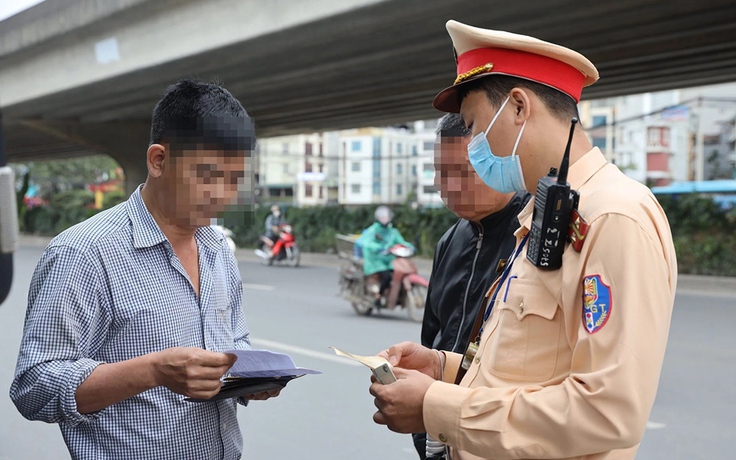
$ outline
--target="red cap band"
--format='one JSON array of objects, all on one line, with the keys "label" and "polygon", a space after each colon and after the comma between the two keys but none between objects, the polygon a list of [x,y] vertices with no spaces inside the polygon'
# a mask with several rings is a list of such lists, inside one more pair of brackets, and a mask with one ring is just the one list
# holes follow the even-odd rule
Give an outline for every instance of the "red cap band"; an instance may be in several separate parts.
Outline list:
[{"label": "red cap band", "polygon": [[[550,86],[571,96],[575,101],[579,102],[585,80],[585,76],[581,71],[570,65],[558,60],[537,54],[522,51],[499,48],[481,48],[468,51],[457,57],[457,75],[459,76],[465,73],[481,74],[488,73],[509,75],[527,79]],[[485,72],[480,69],[488,63],[493,65],[491,70]]]}]

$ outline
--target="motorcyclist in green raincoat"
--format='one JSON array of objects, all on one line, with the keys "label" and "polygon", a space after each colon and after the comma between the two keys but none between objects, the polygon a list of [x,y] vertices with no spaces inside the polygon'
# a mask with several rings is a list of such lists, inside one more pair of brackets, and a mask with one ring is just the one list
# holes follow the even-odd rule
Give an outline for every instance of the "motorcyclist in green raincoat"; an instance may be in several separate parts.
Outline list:
[{"label": "motorcyclist in green raincoat", "polygon": [[392,224],[393,213],[387,206],[379,206],[376,210],[374,216],[376,221],[371,226],[364,230],[357,244],[361,244],[364,259],[363,268],[367,281],[370,290],[376,294],[376,302],[380,304],[381,294],[390,286],[392,274],[392,263],[395,257],[387,251],[396,244],[401,244],[414,250],[414,246],[405,240],[399,231]]}]

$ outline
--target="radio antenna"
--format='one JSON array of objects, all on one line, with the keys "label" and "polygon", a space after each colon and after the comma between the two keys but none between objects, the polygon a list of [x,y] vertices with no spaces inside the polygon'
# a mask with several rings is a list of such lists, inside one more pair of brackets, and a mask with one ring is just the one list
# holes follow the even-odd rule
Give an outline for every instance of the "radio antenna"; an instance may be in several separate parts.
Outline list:
[{"label": "radio antenna", "polygon": [[570,152],[571,144],[573,137],[575,126],[578,122],[578,118],[571,118],[571,126],[566,148],[564,153],[557,180],[558,184],[565,184],[567,181],[567,177],[569,166],[569,156]]}]

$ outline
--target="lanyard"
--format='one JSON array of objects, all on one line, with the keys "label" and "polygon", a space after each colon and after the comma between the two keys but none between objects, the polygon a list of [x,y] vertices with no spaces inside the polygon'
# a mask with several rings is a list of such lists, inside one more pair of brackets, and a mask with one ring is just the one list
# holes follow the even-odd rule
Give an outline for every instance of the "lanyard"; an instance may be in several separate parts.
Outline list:
[{"label": "lanyard", "polygon": [[516,250],[511,258],[506,265],[495,290],[490,302],[487,307],[485,312],[484,312],[482,324],[478,333],[478,338],[480,338],[481,334],[495,304],[495,301],[498,294],[509,275],[513,264],[525,245],[529,236],[529,233],[527,233]]}]

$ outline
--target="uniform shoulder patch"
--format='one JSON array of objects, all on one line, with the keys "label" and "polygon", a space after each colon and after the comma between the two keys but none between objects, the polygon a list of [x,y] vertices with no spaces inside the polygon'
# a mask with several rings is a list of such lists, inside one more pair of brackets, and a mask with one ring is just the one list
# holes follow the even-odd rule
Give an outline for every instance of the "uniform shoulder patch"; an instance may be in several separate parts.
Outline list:
[{"label": "uniform shoulder patch", "polygon": [[611,315],[612,303],[612,295],[611,288],[603,282],[600,275],[589,275],[584,277],[583,282],[583,324],[588,332],[591,334],[601,329],[606,323]]}]

